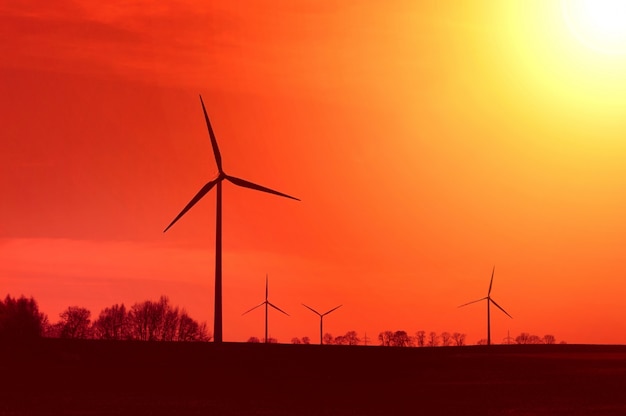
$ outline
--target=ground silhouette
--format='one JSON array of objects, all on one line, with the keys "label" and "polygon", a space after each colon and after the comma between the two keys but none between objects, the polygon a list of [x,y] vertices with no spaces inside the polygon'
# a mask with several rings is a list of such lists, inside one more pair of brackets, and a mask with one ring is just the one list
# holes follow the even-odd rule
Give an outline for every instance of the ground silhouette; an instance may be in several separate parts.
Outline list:
[{"label": "ground silhouette", "polygon": [[626,415],[626,398],[623,393],[626,376],[626,346],[546,345],[512,345],[424,348],[228,343],[111,341],[59,339],[42,339],[36,343],[0,345],[0,368],[3,374],[0,390],[0,414],[52,414],[67,413],[100,415],[111,414],[153,415],[178,414],[265,415],[383,415],[413,413],[436,415]]}]

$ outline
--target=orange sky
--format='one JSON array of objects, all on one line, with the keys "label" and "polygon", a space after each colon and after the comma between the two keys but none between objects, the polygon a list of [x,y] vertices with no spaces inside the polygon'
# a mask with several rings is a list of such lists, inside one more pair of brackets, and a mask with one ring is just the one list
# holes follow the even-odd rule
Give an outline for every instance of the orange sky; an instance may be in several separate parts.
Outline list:
[{"label": "orange sky", "polygon": [[239,341],[263,334],[263,313],[240,314],[263,300],[265,272],[270,276],[270,300],[292,315],[270,314],[270,334],[285,343],[295,336],[317,337],[318,319],[300,303],[324,310],[343,304],[326,322],[325,329],[337,336],[353,329],[374,339],[381,330],[466,332],[470,344],[485,336],[485,305],[456,306],[486,295],[492,266],[496,264],[493,298],[515,318],[492,313],[492,338],[497,342],[511,332],[551,333],[571,343],[625,343],[626,254],[626,56],[600,54],[578,41],[565,24],[558,1],[535,0],[466,2],[364,1],[319,2],[310,0],[248,1],[233,5],[177,0],[158,5],[144,1],[79,2],[62,0],[50,4],[14,1],[0,3],[0,216],[0,293],[33,295],[53,322],[67,305],[86,306],[94,313],[119,301],[129,304],[165,294],[199,320],[213,321],[213,265],[215,198],[211,193],[165,235],[163,229],[216,170],[197,94],[202,93],[219,142],[226,172],[301,198],[300,203],[224,184],[224,340]]}]

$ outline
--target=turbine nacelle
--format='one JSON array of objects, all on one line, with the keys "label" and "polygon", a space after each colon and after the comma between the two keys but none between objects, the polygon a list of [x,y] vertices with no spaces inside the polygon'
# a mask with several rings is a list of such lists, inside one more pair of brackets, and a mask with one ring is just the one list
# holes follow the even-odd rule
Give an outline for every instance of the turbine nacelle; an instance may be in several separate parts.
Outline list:
[{"label": "turbine nacelle", "polygon": [[322,314],[319,313],[319,312],[303,303],[301,304],[319,316],[322,317],[328,314],[341,307],[342,305],[337,306],[334,308],[333,308]]},{"label": "turbine nacelle", "polygon": [[183,209],[167,227],[164,231],[165,232],[170,228],[217,184],[225,180],[230,182],[235,185],[242,187],[276,195],[299,201],[299,199],[286,194],[234,176],[228,175],[223,170],[221,154],[203,101],[201,95],[200,97],[203,111],[212,146],[215,159],[218,170],[218,174],[216,178],[206,183]]},{"label": "turbine nacelle", "polygon": [[342,306],[343,305],[339,305],[329,310],[324,313],[319,312],[307,305],[302,303],[302,305],[316,314],[320,317],[320,345],[324,344],[323,343],[323,318],[324,316],[329,314]]}]

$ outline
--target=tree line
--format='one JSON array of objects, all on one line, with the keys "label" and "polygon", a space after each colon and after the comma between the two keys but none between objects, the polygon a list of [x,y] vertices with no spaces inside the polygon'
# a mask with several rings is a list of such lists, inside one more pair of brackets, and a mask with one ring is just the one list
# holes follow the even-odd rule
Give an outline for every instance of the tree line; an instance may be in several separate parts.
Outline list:
[{"label": "tree line", "polygon": [[[90,310],[77,306],[71,306],[60,313],[58,321],[53,324],[49,322],[47,315],[39,311],[37,302],[32,298],[21,297],[16,299],[7,294],[5,299],[0,301],[0,339],[31,339],[41,337],[116,340],[163,341],[210,341],[213,335],[208,331],[206,323],[200,323],[189,316],[185,310],[171,304],[166,296],[161,296],[158,301],[148,300],[133,304],[129,309],[123,304],[117,304],[104,308],[92,322]],[[403,330],[392,331],[387,330],[379,333],[377,339],[380,346],[413,347],[459,346],[466,345],[466,334],[458,332],[428,332],[420,330],[411,335]],[[556,344],[556,338],[550,334],[539,336],[523,332],[514,338],[507,336],[501,344]],[[355,331],[350,331],[336,337],[329,333],[324,333],[322,343],[328,345],[353,345],[368,344],[368,339],[361,339]],[[311,340],[308,336],[291,338],[291,344],[310,344]],[[249,337],[248,342],[254,343],[265,341],[255,337]],[[477,341],[478,345],[486,344],[485,338]],[[269,338],[268,343],[278,343],[277,339]]]},{"label": "tree line", "polygon": [[0,301],[0,339],[15,339],[22,340],[43,337],[85,339],[160,341],[210,341],[212,337],[205,323],[199,323],[188,315],[185,310],[171,304],[166,296],[161,296],[158,301],[148,300],[133,304],[128,310],[123,303],[104,308],[95,320],[91,321],[91,312],[86,308],[72,305],[60,313],[58,322],[51,324],[47,316],[39,311],[37,302],[32,298],[21,297],[17,299],[7,295],[5,299]]},{"label": "tree line", "polygon": [[[422,330],[417,331],[412,335],[403,330],[392,331],[387,330],[379,333],[377,339],[380,346],[409,347],[465,346],[466,344],[466,334],[458,332],[445,332],[437,333],[433,331],[429,332]],[[547,334],[542,337],[523,332],[516,337],[506,337],[501,344],[556,344],[556,339],[555,335]],[[328,345],[356,345],[367,344],[367,340],[359,337],[356,331],[348,331],[347,333],[336,337],[329,333],[323,335],[323,344]],[[311,344],[310,338],[306,336],[301,338],[292,338],[291,344]],[[261,342],[263,341],[255,337],[251,337],[247,342]],[[482,339],[477,342],[477,345],[487,345],[486,339]],[[274,343],[278,341],[273,338],[269,338],[267,342]],[[560,341],[561,344],[565,344],[565,341]]]}]

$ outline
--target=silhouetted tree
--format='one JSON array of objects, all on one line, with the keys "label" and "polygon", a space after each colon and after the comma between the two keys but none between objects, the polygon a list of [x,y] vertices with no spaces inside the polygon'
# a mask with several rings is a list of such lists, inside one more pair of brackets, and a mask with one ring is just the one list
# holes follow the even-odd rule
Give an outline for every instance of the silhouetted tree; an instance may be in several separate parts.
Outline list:
[{"label": "silhouetted tree", "polygon": [[301,340],[303,344],[310,344],[310,338],[307,336],[303,336]]},{"label": "silhouetted tree", "polygon": [[382,346],[391,346],[392,344],[393,337],[393,333],[394,332],[390,331],[379,332],[378,338],[381,343]]},{"label": "silhouetted tree", "polygon": [[257,337],[253,336],[251,337],[246,341],[249,343],[260,343],[260,339]]},{"label": "silhouetted tree", "polygon": [[480,339],[477,341],[477,345],[486,345],[488,344],[487,339],[486,339],[482,338],[484,339]]},{"label": "silhouetted tree", "polygon": [[[267,343],[271,344],[275,344],[279,342],[278,341],[277,339],[272,337],[268,337],[267,339]],[[263,337],[263,342],[265,342],[265,340]]]},{"label": "silhouetted tree", "polygon": [[39,312],[37,302],[32,298],[26,298],[22,296],[18,299],[12,297],[8,294],[4,300],[0,302],[0,339],[26,340],[40,338],[43,334],[44,328],[48,326],[48,320],[46,315]]},{"label": "silhouetted tree", "polygon": [[518,344],[527,344],[529,343],[530,335],[531,334],[523,332],[515,338],[515,342]]},{"label": "silhouetted tree", "polygon": [[425,346],[426,338],[426,332],[422,330],[418,331],[417,330],[415,341],[416,339],[416,345],[419,347],[423,347]]},{"label": "silhouetted tree", "polygon": [[208,330],[205,322],[199,323],[190,317],[188,315],[184,309],[179,315],[177,321],[177,327],[175,331],[174,339],[177,341],[199,341],[208,342],[212,340],[212,335]]},{"label": "silhouetted tree", "polygon": [[552,335],[548,334],[543,336],[543,343],[546,344],[555,344],[556,342],[556,338]]},{"label": "silhouetted tree", "polygon": [[106,339],[127,339],[147,341],[209,341],[212,337],[208,330],[205,323],[200,324],[189,316],[183,308],[182,312],[178,307],[171,306],[167,297],[161,296],[158,301],[147,301],[133,304],[127,313],[124,305],[114,305],[113,307],[104,309],[94,324],[94,333],[96,337]]},{"label": "silhouetted tree", "polygon": [[90,317],[91,313],[88,309],[76,306],[71,306],[59,314],[61,320],[58,322],[59,330],[59,336],[62,338],[74,338],[85,339],[91,337]]},{"label": "silhouetted tree", "polygon": [[48,338],[60,338],[61,336],[60,332],[61,328],[59,323],[58,322],[53,324],[46,322],[43,328],[42,336]]},{"label": "silhouetted tree", "polygon": [[451,345],[452,342],[451,335],[449,332],[442,332],[440,336],[442,346],[447,346]]},{"label": "silhouetted tree", "polygon": [[167,297],[161,296],[158,302],[149,301],[133,304],[130,310],[129,326],[131,337],[134,339],[147,341],[168,340],[172,323],[171,321],[172,315],[168,313],[170,309],[169,301]]},{"label": "silhouetted tree", "polygon": [[345,337],[346,336],[340,335],[336,337],[335,337],[333,341],[334,344],[337,345],[347,345],[347,341]]},{"label": "silhouetted tree", "polygon": [[334,338],[331,333],[325,333],[323,336],[323,344],[329,345],[333,344]]},{"label": "silhouetted tree", "polygon": [[94,337],[98,339],[115,340],[121,340],[129,338],[129,317],[124,304],[120,305],[116,304],[102,310],[97,318],[92,325]]},{"label": "silhouetted tree", "polygon": [[293,339],[292,337],[291,343],[294,344],[302,344],[302,342],[299,337],[294,337]]},{"label": "silhouetted tree", "polygon": [[344,335],[347,345],[358,345],[360,341],[360,339],[356,331],[349,331]]},{"label": "silhouetted tree", "polygon": [[393,333],[391,345],[394,346],[403,347],[407,347],[411,345],[411,341],[410,336],[405,332],[407,331],[399,330]]},{"label": "silhouetted tree", "polygon": [[429,333],[427,343],[428,346],[433,347],[437,346],[439,343],[439,337],[435,331]]},{"label": "silhouetted tree", "polygon": [[465,345],[465,342],[466,334],[456,332],[452,334],[452,339],[453,339],[456,346],[461,346]]},{"label": "silhouetted tree", "polygon": [[[544,338],[531,334],[523,332],[515,338],[515,342],[518,344],[540,344],[544,343]],[[549,338],[550,341],[555,342],[553,338]]]}]

